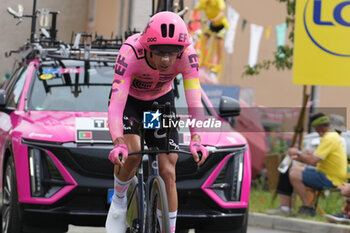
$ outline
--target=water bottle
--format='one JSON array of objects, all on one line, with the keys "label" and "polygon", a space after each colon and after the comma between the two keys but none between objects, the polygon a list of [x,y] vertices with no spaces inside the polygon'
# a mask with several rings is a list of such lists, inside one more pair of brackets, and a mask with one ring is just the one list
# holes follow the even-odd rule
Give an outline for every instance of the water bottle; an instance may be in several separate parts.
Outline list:
[{"label": "water bottle", "polygon": [[288,169],[291,164],[292,160],[290,156],[287,154],[280,164],[278,168],[278,171],[284,174]]}]

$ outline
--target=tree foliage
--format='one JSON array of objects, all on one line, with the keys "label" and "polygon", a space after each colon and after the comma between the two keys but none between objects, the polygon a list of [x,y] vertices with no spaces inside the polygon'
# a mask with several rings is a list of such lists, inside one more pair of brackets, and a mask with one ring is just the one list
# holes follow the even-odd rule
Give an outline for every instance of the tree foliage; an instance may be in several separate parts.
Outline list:
[{"label": "tree foliage", "polygon": [[[260,63],[257,63],[253,68],[248,65],[244,66],[245,70],[242,74],[242,77],[247,76],[259,75],[261,70],[269,70],[270,66],[274,66],[278,70],[284,70],[286,69],[291,70],[293,63],[293,46],[286,45],[284,46],[279,46],[275,52],[274,51],[274,56],[273,60],[264,60]],[[294,44],[294,36],[295,14],[295,6],[296,0],[276,0],[286,4],[287,16],[286,18],[287,28],[291,27],[291,30],[289,34],[288,39]]]}]

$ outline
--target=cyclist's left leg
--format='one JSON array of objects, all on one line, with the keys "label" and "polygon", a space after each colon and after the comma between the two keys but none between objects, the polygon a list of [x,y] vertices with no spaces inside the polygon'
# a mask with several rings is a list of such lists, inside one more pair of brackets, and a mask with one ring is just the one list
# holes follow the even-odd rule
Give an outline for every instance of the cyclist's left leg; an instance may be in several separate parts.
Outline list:
[{"label": "cyclist's left leg", "polygon": [[[159,173],[165,184],[166,191],[168,202],[168,206],[171,232],[175,232],[176,221],[178,205],[177,192],[176,185],[175,180],[176,182],[175,168],[178,157],[178,154],[174,153],[168,154],[159,154],[158,157],[159,169]],[[162,150],[165,150],[166,139],[165,134],[160,131],[156,131],[153,133],[146,133],[146,143],[152,147],[157,147]],[[169,148],[173,150],[179,150],[178,141],[178,134],[176,130],[175,130],[170,133]],[[158,212],[158,219],[161,219],[160,211],[156,211]],[[161,221],[158,222],[161,224]]]},{"label": "cyclist's left leg", "polygon": [[175,180],[176,182],[175,168],[178,157],[178,154],[174,153],[170,153],[169,155],[165,154],[160,154],[159,157],[159,169],[160,175],[164,181],[166,188],[168,202],[169,214],[170,226],[171,232],[175,232],[176,221],[178,205],[178,201],[176,185]]}]

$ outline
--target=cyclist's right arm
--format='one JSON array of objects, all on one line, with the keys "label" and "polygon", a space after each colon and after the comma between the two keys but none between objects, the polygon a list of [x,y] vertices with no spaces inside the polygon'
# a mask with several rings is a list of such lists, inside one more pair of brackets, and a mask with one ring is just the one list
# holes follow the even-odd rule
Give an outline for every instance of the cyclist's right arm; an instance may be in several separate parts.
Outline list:
[{"label": "cyclist's right arm", "polygon": [[[125,144],[123,138],[123,114],[125,106],[128,96],[129,90],[131,83],[132,68],[130,65],[133,59],[133,52],[130,46],[123,45],[120,50],[118,56],[116,60],[114,78],[111,91],[111,95],[108,110],[108,119],[109,129],[115,148],[114,150],[119,148],[121,153],[125,153],[125,150],[123,150]],[[114,155],[110,155],[110,159],[114,164]],[[125,157],[123,160],[127,159]]]}]

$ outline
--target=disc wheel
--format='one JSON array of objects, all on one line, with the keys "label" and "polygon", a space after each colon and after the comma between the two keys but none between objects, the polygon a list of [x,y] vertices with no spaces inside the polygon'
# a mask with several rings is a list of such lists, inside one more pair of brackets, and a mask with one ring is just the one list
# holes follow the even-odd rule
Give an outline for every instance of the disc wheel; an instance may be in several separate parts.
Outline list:
[{"label": "disc wheel", "polygon": [[[150,196],[150,216],[149,220],[151,233],[171,233],[170,228],[169,215],[167,198],[166,193],[165,185],[163,181],[160,177],[153,179],[152,186]],[[161,211],[162,216],[161,217],[161,222],[158,221],[157,210],[157,209]]]}]

